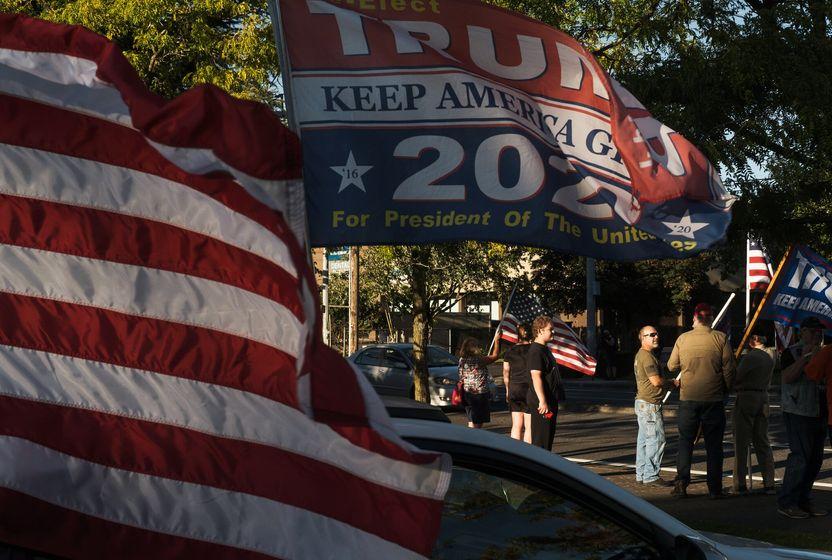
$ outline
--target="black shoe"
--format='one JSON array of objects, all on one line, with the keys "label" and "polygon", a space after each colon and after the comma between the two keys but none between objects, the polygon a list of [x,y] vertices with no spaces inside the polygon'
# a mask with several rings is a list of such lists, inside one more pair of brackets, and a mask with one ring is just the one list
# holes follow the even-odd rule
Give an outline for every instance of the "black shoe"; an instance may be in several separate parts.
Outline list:
[{"label": "black shoe", "polygon": [[722,499],[727,497],[727,494],[723,492],[709,492],[708,496],[709,498],[710,499],[715,500]]},{"label": "black shoe", "polygon": [[775,487],[773,486],[771,487],[765,487],[763,490],[763,494],[766,495],[776,495],[777,491]]},{"label": "black shoe", "polygon": [[747,487],[741,487],[734,489],[732,492],[732,494],[740,496],[749,495],[749,491]]},{"label": "black shoe", "polygon": [[794,519],[806,519],[810,517],[810,514],[803,510],[797,507],[788,507],[786,508],[778,508],[777,512],[782,515],[789,518]]},{"label": "black shoe", "polygon": [[805,512],[810,516],[815,517],[823,517],[828,515],[829,511],[825,509],[816,507],[810,504],[802,505],[798,507]]},{"label": "black shoe", "polygon": [[660,477],[650,481],[643,482],[644,485],[649,486],[666,487],[670,487],[674,486],[674,482],[666,480]]},{"label": "black shoe", "polygon": [[674,487],[670,495],[679,498],[686,498],[687,496],[686,488],[687,486],[684,482],[680,480],[675,480]]}]

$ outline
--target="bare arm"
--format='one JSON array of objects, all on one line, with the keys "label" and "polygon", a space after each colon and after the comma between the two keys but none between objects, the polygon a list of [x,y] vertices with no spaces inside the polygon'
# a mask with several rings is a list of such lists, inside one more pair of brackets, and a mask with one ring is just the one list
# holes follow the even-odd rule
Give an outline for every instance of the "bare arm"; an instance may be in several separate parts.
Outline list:
[{"label": "bare arm", "polygon": [[655,387],[662,387],[665,385],[665,381],[661,376],[657,375],[652,375],[648,377],[648,381]]},{"label": "bare arm", "polygon": [[544,385],[542,377],[542,372],[539,370],[531,370],[531,377],[533,386],[539,402],[538,411],[541,414],[545,414],[549,412],[548,404],[545,396]]},{"label": "bare arm", "polygon": [[485,365],[491,364],[497,360],[499,356],[500,344],[501,339],[500,338],[501,330],[498,329],[495,334],[491,352],[488,356],[483,357],[481,361]]},{"label": "bare arm", "polygon": [[508,361],[504,361],[502,370],[503,374],[503,382],[506,389],[506,401],[509,401],[509,391],[508,391],[510,380],[510,366]]}]

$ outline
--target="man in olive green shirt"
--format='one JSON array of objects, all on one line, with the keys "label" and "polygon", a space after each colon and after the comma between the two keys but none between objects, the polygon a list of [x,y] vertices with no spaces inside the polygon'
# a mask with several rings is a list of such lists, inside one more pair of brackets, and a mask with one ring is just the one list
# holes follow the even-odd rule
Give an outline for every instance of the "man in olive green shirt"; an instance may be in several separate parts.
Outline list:
[{"label": "man in olive green shirt", "polygon": [[661,478],[660,471],[666,442],[663,422],[662,405],[666,390],[674,386],[674,380],[662,379],[659,363],[655,355],[659,345],[659,336],[655,327],[648,325],[639,330],[639,339],[641,346],[635,357],[634,367],[637,389],[635,408],[638,424],[636,463],[636,480],[641,483],[662,486],[672,486],[672,483]]},{"label": "man in olive green shirt", "polygon": [[735,372],[733,355],[725,334],[712,329],[713,309],[709,304],[701,303],[696,306],[693,318],[693,329],[682,334],[676,341],[667,366],[671,372],[681,371],[680,384],[680,401],[677,420],[679,435],[676,482],[672,494],[679,497],[687,496],[686,489],[690,482],[690,473],[693,447],[700,425],[705,439],[707,463],[707,481],[710,498],[723,498],[722,484],[723,462],[723,438],[726,423],[724,405],[724,400],[733,383]]}]

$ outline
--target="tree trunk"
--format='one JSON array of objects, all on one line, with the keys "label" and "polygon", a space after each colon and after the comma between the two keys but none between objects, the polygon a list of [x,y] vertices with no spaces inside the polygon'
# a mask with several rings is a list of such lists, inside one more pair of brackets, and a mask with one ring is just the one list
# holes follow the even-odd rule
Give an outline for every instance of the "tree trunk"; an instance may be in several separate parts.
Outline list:
[{"label": "tree trunk", "polygon": [[414,399],[420,402],[430,403],[428,366],[427,368],[427,349],[430,337],[431,323],[430,304],[427,294],[427,274],[430,261],[430,249],[423,247],[414,247],[411,254],[412,278],[412,291],[411,295],[413,307],[413,358],[415,370],[414,375]]}]

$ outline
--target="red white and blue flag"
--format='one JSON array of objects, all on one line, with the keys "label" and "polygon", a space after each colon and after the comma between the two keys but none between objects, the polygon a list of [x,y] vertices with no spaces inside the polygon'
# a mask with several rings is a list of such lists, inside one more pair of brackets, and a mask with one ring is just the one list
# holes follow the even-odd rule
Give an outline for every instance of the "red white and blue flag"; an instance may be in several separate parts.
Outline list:
[{"label": "red white and blue flag", "polygon": [[286,56],[281,62],[290,116],[303,141],[305,183],[312,245],[427,243],[465,239],[490,240],[543,247],[607,259],[683,258],[702,251],[725,235],[734,198],[722,185],[716,168],[680,134],[656,120],[636,98],[602,68],[587,49],[566,34],[527,17],[478,0],[277,0],[281,36]]},{"label": "red white and blue flag", "polygon": [[518,327],[522,324],[531,325],[535,318],[542,315],[550,316],[554,324],[553,339],[547,344],[556,361],[560,366],[572,369],[587,375],[594,375],[597,364],[596,360],[569,325],[562,321],[556,313],[551,313],[542,305],[534,294],[522,293],[513,293],[499,326],[501,330],[501,338],[515,344],[518,340]]},{"label": "red white and blue flag", "polygon": [[770,260],[765,250],[760,242],[753,239],[749,238],[747,249],[747,259],[746,276],[747,287],[749,291],[766,291],[771,283],[773,274]]},{"label": "red white and blue flag", "polygon": [[168,102],[150,93],[114,44],[88,30],[12,15],[0,15],[0,534],[1,542],[67,558],[170,559],[195,558],[412,558],[430,555],[450,474],[447,457],[419,451],[396,436],[383,407],[362,376],[320,341],[315,281],[304,250],[293,230],[303,231],[291,195],[301,175],[299,142],[265,106],[233,99],[212,86],[198,87]]}]

